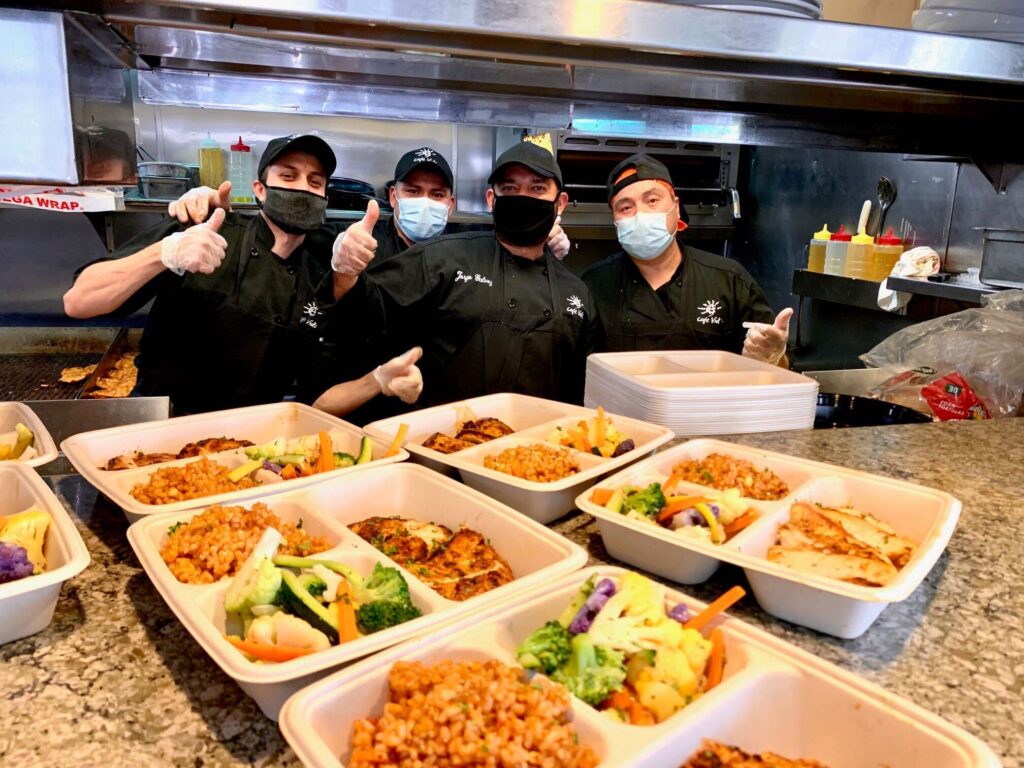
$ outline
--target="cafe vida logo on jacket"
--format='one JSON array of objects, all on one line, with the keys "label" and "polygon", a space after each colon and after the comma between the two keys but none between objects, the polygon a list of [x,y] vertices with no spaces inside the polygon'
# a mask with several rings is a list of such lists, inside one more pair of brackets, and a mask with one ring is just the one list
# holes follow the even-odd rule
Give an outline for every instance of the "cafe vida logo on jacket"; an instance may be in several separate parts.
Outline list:
[{"label": "cafe vida logo on jacket", "polygon": [[724,306],[723,302],[709,298],[697,307],[697,323],[704,325],[720,325],[723,321],[720,313]]},{"label": "cafe vida logo on jacket", "polygon": [[570,295],[567,300],[567,305],[565,312],[570,315],[583,319],[585,315],[585,309],[582,301],[577,295]]}]

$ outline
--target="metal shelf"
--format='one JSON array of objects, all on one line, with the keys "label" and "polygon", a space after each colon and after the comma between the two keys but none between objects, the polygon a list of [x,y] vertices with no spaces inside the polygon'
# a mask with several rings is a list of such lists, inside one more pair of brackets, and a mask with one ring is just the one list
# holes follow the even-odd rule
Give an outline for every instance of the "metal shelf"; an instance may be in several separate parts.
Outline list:
[{"label": "metal shelf", "polygon": [[879,286],[878,282],[842,276],[814,272],[804,269],[796,269],[793,276],[792,291],[795,295],[804,296],[825,301],[857,307],[887,314],[898,314],[888,313],[878,307],[877,300]]},{"label": "metal shelf", "polygon": [[947,282],[932,282],[924,278],[902,277],[889,277],[888,286],[892,289],[917,295],[977,304],[981,304],[983,296],[996,292],[1003,289],[996,288],[975,283],[968,283],[951,280]]}]

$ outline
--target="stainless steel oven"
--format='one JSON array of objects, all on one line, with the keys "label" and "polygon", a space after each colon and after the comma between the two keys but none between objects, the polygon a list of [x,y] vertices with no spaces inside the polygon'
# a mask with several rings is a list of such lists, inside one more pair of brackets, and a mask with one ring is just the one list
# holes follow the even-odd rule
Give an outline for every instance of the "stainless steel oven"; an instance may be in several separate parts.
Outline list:
[{"label": "stainless steel oven", "polygon": [[736,187],[738,168],[738,146],[686,141],[674,141],[578,135],[568,130],[557,132],[555,149],[570,202],[565,219],[575,227],[611,227],[611,217],[607,202],[606,183],[609,173],[622,160],[634,153],[643,152],[656,158],[668,167],[677,193],[690,219],[690,228],[703,231],[705,236],[727,238],[741,213],[740,199]]}]

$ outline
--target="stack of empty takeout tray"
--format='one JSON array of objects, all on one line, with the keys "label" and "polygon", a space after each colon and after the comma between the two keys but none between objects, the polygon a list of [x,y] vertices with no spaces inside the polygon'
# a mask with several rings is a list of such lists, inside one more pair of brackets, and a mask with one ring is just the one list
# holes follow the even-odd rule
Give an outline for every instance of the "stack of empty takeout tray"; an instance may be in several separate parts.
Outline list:
[{"label": "stack of empty takeout tray", "polygon": [[585,406],[603,405],[607,410],[667,427],[680,436],[763,432],[813,428],[818,387],[814,380],[797,373],[722,351],[661,351],[595,354],[588,357],[585,399]]}]

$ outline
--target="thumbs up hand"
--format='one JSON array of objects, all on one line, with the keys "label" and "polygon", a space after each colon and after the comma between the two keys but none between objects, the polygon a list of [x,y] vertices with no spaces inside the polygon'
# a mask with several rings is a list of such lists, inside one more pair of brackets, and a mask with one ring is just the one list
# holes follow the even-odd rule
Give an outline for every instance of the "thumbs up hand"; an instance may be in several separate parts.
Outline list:
[{"label": "thumbs up hand", "polygon": [[422,373],[415,363],[421,358],[423,351],[421,347],[414,347],[405,353],[379,366],[373,371],[373,375],[381,389],[382,393],[387,396],[398,396],[403,402],[411,404],[417,400],[422,391],[423,383]]},{"label": "thumbs up hand", "polygon": [[231,181],[224,181],[216,190],[205,186],[196,187],[188,191],[176,200],[169,203],[168,208],[168,215],[177,218],[183,224],[193,223],[198,224],[205,221],[211,208],[221,208],[231,211],[230,199]]},{"label": "thumbs up hand", "polygon": [[780,311],[773,324],[748,322],[743,324],[747,331],[743,346],[742,355],[773,364],[778,364],[785,355],[788,341],[789,323],[793,313],[793,308],[787,308]]},{"label": "thumbs up hand", "polygon": [[374,257],[378,242],[371,235],[379,217],[379,207],[376,200],[370,200],[365,216],[338,236],[334,243],[331,264],[333,270],[342,274],[356,276],[363,272]]},{"label": "thumbs up hand", "polygon": [[561,261],[567,256],[571,248],[571,244],[567,235],[561,227],[561,216],[558,215],[548,236],[547,244],[555,257]]},{"label": "thumbs up hand", "polygon": [[218,232],[225,219],[226,214],[224,209],[218,207],[207,222],[196,225],[182,232],[175,233],[163,239],[161,243],[161,262],[170,270],[181,276],[186,272],[212,274],[220,265],[225,257],[227,242]]}]

